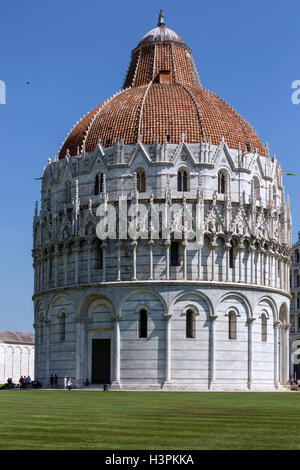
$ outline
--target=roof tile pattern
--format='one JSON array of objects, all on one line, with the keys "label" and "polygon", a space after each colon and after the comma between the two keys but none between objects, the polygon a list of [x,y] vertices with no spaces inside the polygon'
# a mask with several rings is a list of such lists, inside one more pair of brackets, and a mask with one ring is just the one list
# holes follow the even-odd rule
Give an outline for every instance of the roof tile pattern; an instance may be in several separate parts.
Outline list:
[{"label": "roof tile pattern", "polygon": [[0,331],[0,341],[2,341],[14,343],[25,343],[34,344],[35,339],[35,335],[32,333],[15,332],[7,331]]},{"label": "roof tile pattern", "polygon": [[[100,139],[102,147],[112,147],[116,141],[122,141],[126,144],[136,144],[141,133],[141,141],[146,144],[164,143],[166,140],[171,143],[179,143],[184,133],[186,143],[198,143],[204,138],[217,146],[224,137],[229,147],[237,149],[241,146],[242,150],[250,144],[261,156],[265,154],[264,147],[253,129],[228,105],[220,98],[202,88],[197,73],[190,50],[173,31],[165,33],[162,25],[146,35],[132,53],[132,58],[124,84],[124,90],[103,104],[98,106],[82,119],[70,133],[60,151],[59,158],[64,158],[68,149],[71,155],[77,155],[78,149],[92,152]],[[170,71],[168,83],[159,83],[158,77],[159,72]]]}]

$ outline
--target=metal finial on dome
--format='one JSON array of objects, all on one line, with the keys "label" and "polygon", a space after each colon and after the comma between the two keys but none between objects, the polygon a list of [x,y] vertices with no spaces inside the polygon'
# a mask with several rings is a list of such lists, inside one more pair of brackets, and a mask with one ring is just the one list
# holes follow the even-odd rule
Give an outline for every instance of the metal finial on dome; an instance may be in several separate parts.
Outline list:
[{"label": "metal finial on dome", "polygon": [[160,10],[160,12],[158,22],[158,27],[163,26],[165,26],[165,22],[163,10]]}]

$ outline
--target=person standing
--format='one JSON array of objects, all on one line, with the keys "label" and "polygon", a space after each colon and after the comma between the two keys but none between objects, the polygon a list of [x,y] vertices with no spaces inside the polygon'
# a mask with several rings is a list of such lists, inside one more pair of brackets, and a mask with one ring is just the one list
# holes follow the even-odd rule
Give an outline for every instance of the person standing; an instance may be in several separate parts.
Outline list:
[{"label": "person standing", "polygon": [[67,389],[67,385],[68,379],[67,381],[67,376],[65,376],[64,379],[64,387],[65,391]]},{"label": "person standing", "polygon": [[50,379],[50,383],[51,389],[53,389],[54,383],[54,379],[53,374],[51,374]]},{"label": "person standing", "polygon": [[56,389],[57,388],[58,380],[57,374],[55,372],[54,379],[54,388]]},{"label": "person standing", "polygon": [[68,385],[68,391],[70,391],[72,387],[72,383],[71,376],[68,381],[67,387]]}]

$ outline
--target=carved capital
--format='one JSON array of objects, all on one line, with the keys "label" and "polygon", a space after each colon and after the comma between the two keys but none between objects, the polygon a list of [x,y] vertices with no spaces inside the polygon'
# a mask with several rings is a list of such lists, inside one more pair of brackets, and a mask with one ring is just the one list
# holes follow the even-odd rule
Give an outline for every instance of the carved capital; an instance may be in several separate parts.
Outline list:
[{"label": "carved capital", "polygon": [[122,316],[120,315],[116,315],[112,317],[112,319],[113,323],[120,322],[122,318]]},{"label": "carved capital", "polygon": [[215,322],[215,321],[218,317],[218,315],[209,315],[209,317],[208,318],[211,323]]}]

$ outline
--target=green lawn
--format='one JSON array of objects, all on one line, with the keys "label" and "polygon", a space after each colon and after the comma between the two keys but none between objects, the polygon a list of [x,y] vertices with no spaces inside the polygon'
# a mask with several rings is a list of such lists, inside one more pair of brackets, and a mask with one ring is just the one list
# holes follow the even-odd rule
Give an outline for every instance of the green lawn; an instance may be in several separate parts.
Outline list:
[{"label": "green lawn", "polygon": [[216,393],[120,392],[50,391],[24,391],[0,391],[0,449],[124,449],[150,449],[169,450],[208,449],[300,449],[300,393]]}]

